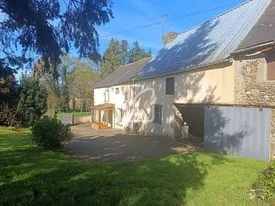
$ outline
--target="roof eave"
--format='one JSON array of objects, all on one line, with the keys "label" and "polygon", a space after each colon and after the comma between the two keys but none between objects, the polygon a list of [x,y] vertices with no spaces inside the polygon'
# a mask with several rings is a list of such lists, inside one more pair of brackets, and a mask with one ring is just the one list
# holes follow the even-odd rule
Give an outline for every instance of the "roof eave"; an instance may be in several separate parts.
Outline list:
[{"label": "roof eave", "polygon": [[275,46],[275,41],[274,40],[266,42],[260,44],[245,48],[239,49],[236,50],[229,54],[232,56],[238,55],[239,54],[248,53],[252,51],[263,49],[267,47]]},{"label": "roof eave", "polygon": [[137,81],[149,79],[162,77],[167,76],[175,75],[175,74],[188,72],[190,71],[202,69],[202,68],[216,65],[232,61],[232,58],[231,57],[218,61],[207,64],[203,64],[193,67],[181,69],[177,71],[173,72],[171,72],[159,75],[150,76],[139,78],[137,78],[131,79]]}]

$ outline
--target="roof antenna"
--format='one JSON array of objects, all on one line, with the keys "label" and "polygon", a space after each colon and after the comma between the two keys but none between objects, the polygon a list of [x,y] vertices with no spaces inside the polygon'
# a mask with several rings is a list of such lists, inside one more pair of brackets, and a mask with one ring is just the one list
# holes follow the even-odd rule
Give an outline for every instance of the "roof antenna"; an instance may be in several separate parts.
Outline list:
[{"label": "roof antenna", "polygon": [[165,45],[164,36],[164,25],[167,19],[168,15],[166,14],[162,16],[161,17],[161,32],[162,32],[161,36],[161,40],[163,47]]}]

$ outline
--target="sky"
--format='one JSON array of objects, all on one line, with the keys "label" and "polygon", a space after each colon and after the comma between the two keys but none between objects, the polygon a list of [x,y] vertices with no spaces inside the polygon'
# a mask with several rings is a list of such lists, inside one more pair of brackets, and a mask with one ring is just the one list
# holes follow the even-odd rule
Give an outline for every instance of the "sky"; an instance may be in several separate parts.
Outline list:
[{"label": "sky", "polygon": [[[183,32],[212,18],[230,9],[235,7],[244,2],[244,0],[169,0],[171,1],[163,0],[113,0],[113,7],[112,7],[114,18],[107,24],[97,28],[98,30],[100,42],[100,53],[103,53],[107,46],[110,39],[115,38],[119,40],[126,39],[131,45],[136,39],[145,50],[151,49],[155,56],[162,46],[162,26],[161,24],[146,28],[118,34],[116,33],[123,31],[157,22],[164,21],[163,28],[164,33],[171,32]],[[169,19],[211,9],[218,7],[223,7],[218,9],[187,17],[178,19],[170,22]]]}]

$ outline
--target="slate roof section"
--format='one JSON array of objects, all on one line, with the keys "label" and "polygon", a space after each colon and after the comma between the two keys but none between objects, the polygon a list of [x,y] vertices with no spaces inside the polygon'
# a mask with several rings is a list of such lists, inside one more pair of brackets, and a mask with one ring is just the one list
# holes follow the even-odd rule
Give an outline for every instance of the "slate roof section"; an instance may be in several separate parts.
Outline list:
[{"label": "slate roof section", "polygon": [[124,83],[130,82],[133,77],[144,68],[145,64],[146,64],[150,61],[152,57],[150,57],[125,65],[123,65],[118,68],[112,73],[104,79],[100,81],[100,82],[96,84],[95,88],[99,88],[104,87],[116,85]]},{"label": "slate roof section", "polygon": [[272,1],[258,22],[249,33],[246,38],[242,41],[238,48],[238,49],[242,49],[250,47],[264,43],[274,41],[275,39],[275,0],[272,0]]},{"label": "slate roof section", "polygon": [[236,50],[242,41],[244,40],[260,19],[270,4],[273,0],[250,0],[231,10],[186,32],[179,34],[175,40],[165,46],[159,51],[158,55],[151,60],[137,76],[136,79],[148,78],[191,69],[224,61],[230,57],[230,53]]}]

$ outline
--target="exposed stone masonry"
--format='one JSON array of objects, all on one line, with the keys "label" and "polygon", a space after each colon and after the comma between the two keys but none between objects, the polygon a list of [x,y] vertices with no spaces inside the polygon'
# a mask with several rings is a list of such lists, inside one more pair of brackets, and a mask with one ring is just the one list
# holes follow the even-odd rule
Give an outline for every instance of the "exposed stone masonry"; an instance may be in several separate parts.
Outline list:
[{"label": "exposed stone masonry", "polygon": [[[275,106],[275,81],[267,81],[266,78],[267,70],[266,72],[267,67],[267,63],[263,56],[260,57],[243,60],[236,61],[235,80],[235,103],[238,104],[258,106]],[[275,158],[275,109],[272,110],[271,133],[271,143],[270,147],[271,157]]]}]

